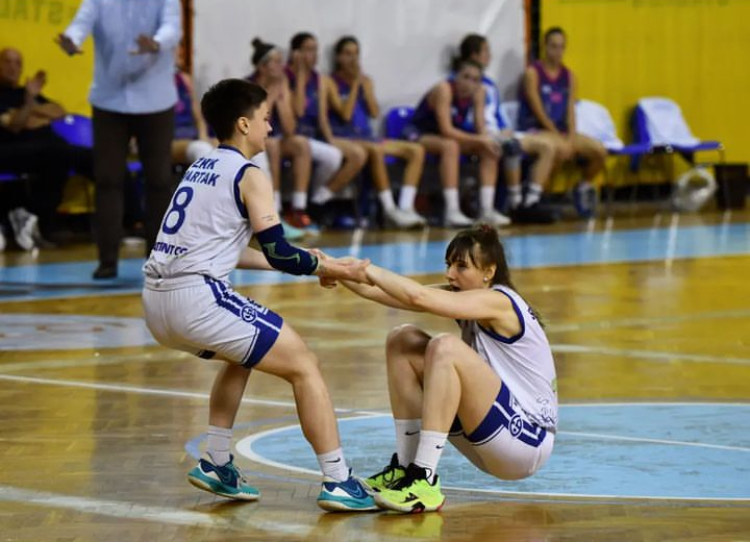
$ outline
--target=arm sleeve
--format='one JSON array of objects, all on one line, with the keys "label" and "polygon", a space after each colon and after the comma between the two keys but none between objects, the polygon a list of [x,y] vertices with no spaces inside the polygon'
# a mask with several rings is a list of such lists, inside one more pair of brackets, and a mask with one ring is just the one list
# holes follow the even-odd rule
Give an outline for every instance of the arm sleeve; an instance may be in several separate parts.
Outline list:
[{"label": "arm sleeve", "polygon": [[160,25],[153,39],[159,43],[162,50],[174,49],[178,44],[182,36],[181,15],[181,5],[179,0],[166,0],[162,9]]},{"label": "arm sleeve", "polygon": [[73,20],[63,34],[67,36],[80,48],[82,44],[91,33],[98,14],[98,8],[96,0],[83,0]]},{"label": "arm sleeve", "polygon": [[269,264],[276,270],[294,275],[313,275],[318,265],[318,258],[307,251],[291,245],[286,241],[281,224],[277,224],[256,234],[262,250]]}]

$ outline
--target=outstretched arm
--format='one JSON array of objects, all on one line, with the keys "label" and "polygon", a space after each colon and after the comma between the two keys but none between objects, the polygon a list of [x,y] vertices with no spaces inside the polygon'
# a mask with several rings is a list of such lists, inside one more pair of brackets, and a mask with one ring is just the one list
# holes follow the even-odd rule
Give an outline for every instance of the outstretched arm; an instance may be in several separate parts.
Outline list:
[{"label": "outstretched arm", "polygon": [[486,289],[475,289],[458,292],[453,292],[427,287],[412,280],[371,264],[366,269],[367,279],[376,286],[399,302],[411,308],[454,319],[485,320],[503,320],[506,315],[512,320],[515,313],[509,298],[501,293]]},{"label": "outstretched arm", "polygon": [[423,311],[415,307],[411,307],[385,292],[379,286],[370,285],[348,281],[340,282],[348,289],[361,297],[381,304],[387,306],[398,309],[414,311]]}]

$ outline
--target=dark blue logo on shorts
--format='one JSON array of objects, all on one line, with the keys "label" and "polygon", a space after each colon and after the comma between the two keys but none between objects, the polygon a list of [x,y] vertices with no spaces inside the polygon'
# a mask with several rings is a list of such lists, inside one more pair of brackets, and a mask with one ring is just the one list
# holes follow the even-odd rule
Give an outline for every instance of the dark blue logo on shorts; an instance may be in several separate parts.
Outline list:
[{"label": "dark blue logo on shorts", "polygon": [[254,307],[250,305],[244,305],[241,310],[241,318],[246,322],[251,323],[255,321],[257,317],[256,311]]},{"label": "dark blue logo on shorts", "polygon": [[514,438],[519,436],[523,429],[523,423],[522,419],[519,414],[515,414],[511,419],[508,426],[510,433]]}]

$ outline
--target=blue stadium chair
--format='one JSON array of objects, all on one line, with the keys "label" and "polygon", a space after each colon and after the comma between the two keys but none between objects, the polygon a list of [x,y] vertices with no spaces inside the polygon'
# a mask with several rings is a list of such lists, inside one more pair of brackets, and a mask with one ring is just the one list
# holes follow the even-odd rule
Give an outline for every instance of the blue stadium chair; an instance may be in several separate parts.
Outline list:
[{"label": "blue stadium chair", "polygon": [[71,114],[57,120],[53,121],[51,125],[54,132],[68,143],[76,147],[93,148],[93,131],[92,120],[88,117],[77,114]]},{"label": "blue stadium chair", "polygon": [[[627,145],[618,137],[612,116],[605,106],[590,100],[581,99],[576,102],[575,112],[576,118],[576,131],[602,143],[610,156],[619,157],[630,157],[630,172],[636,172],[640,163],[639,159],[644,155],[652,153],[653,147],[647,142],[632,143]],[[612,203],[614,188],[610,181],[609,172],[605,165],[604,174],[604,184],[609,187],[608,198],[608,207]],[[639,180],[637,175],[633,186],[637,188]],[[635,191],[630,196],[635,199]],[[627,168],[622,171],[628,172]]]},{"label": "blue stadium chair", "polygon": [[635,143],[650,145],[653,152],[659,152],[668,154],[667,169],[667,179],[671,182],[675,182],[674,167],[674,154],[679,153],[689,164],[696,165],[695,152],[712,151],[718,152],[719,163],[724,163],[724,145],[718,141],[703,141],[694,136],[683,116],[681,109],[675,101],[664,97],[646,97],[639,100],[631,117],[631,122]]},{"label": "blue stadium chair", "polygon": [[677,103],[670,99],[662,97],[647,97],[639,100],[634,110],[632,121],[634,135],[636,143],[648,144],[654,147],[664,147],[668,151],[675,151],[685,155],[691,163],[693,153],[701,151],[716,151],[719,156],[719,162],[724,162],[724,148],[721,142],[712,140],[704,141],[694,136],[683,116],[681,109]]},{"label": "blue stadium chair", "polygon": [[385,118],[384,133],[384,137],[391,139],[404,139],[404,132],[413,117],[414,112],[414,108],[409,106],[398,106],[389,110]]}]

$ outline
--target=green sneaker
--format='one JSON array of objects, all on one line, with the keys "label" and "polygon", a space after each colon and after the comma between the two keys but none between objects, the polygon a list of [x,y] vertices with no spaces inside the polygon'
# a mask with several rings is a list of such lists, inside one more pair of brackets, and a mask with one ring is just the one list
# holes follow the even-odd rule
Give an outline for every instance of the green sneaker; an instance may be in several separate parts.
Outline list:
[{"label": "green sneaker", "polygon": [[376,493],[386,489],[390,488],[404,477],[406,473],[406,469],[400,465],[397,453],[394,453],[389,464],[381,471],[363,480],[363,483],[368,487],[370,491]]},{"label": "green sneaker", "polygon": [[444,504],[445,498],[440,489],[439,477],[435,475],[434,483],[429,482],[426,469],[412,463],[406,470],[406,475],[389,489],[384,489],[374,496],[376,504],[382,508],[404,513],[415,513],[439,511]]},{"label": "green sneaker", "polygon": [[295,241],[304,238],[306,233],[303,229],[297,228],[287,223],[282,219],[279,220],[281,224],[284,232],[284,237],[289,241]]}]

